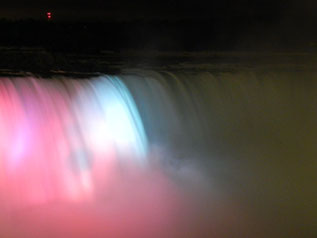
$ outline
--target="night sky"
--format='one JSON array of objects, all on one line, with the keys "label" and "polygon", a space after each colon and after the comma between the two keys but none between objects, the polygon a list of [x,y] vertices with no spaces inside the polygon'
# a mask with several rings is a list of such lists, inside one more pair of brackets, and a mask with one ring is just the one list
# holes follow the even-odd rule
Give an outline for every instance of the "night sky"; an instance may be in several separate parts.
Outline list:
[{"label": "night sky", "polygon": [[259,0],[255,1],[247,0],[242,0],[206,1],[200,0],[196,1],[190,0],[176,0],[164,1],[156,0],[152,1],[144,0],[136,0],[132,1],[128,0],[112,0],[108,1],[102,0],[50,0],[46,1],[38,0],[2,0],[0,13],[2,18],[11,18],[15,19],[24,18],[30,18],[39,19],[44,17],[46,11],[52,11],[54,15],[55,19],[63,20],[68,19],[115,19],[122,20],[140,18],[152,19],[153,18],[165,18],[169,19],[188,18],[204,18],[213,17],[224,18],[239,16],[274,16],[282,19],[287,18],[312,18],[317,8],[315,1],[309,0],[300,1],[294,0],[282,0],[278,1],[270,0]]},{"label": "night sky", "polygon": [[[93,47],[98,49],[117,50],[125,48],[133,49],[146,48],[165,50],[213,50],[280,49],[301,49],[315,47],[317,40],[317,14],[317,2],[310,0],[299,1],[295,0],[225,0],[221,1],[189,0],[137,0],[133,1],[127,0],[50,0],[46,1],[34,0],[3,0],[0,12],[0,18],[17,20],[24,19],[47,20],[46,12],[52,12],[52,18],[50,22],[59,23],[55,26],[41,25],[39,21],[26,23],[16,22],[16,26],[3,20],[2,31],[5,39],[0,40],[0,44],[7,46],[38,46],[55,49],[87,49]],[[51,43],[43,37],[48,35],[47,31],[50,31]],[[78,27],[68,28],[73,23],[84,24]],[[99,21],[102,25],[94,24]],[[111,31],[111,37],[107,36]],[[85,24],[90,23],[89,27]],[[78,45],[74,46],[77,41]]]}]

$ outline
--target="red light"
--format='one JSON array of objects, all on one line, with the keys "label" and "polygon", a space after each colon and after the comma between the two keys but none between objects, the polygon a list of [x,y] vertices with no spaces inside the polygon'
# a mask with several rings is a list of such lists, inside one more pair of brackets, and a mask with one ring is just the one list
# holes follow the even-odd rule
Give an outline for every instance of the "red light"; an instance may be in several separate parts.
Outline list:
[{"label": "red light", "polygon": [[52,17],[52,13],[51,12],[47,12],[46,14],[48,19],[51,19]]}]

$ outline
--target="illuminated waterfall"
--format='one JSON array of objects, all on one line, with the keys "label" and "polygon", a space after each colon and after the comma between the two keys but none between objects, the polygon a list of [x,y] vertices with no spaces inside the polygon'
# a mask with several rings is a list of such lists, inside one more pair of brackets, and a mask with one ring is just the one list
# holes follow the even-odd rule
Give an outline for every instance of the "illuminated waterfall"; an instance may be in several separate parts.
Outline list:
[{"label": "illuminated waterfall", "polygon": [[91,199],[94,195],[94,189],[98,182],[107,180],[107,174],[116,163],[125,163],[129,161],[142,167],[146,164],[147,140],[138,110],[129,91],[123,82],[117,77],[106,76],[87,81],[83,80],[40,80],[32,78],[2,79],[0,83],[0,177],[1,193],[5,198],[5,200],[18,206],[25,204],[36,204],[58,199],[74,200]]},{"label": "illuminated waterfall", "polygon": [[294,234],[310,238],[316,227],[317,202],[316,198],[317,116],[317,72],[300,71],[296,72],[274,71],[268,72],[258,71],[220,72],[185,71],[172,72],[164,71],[156,72],[143,70],[123,71],[119,76],[105,76],[88,79],[53,78],[49,79],[25,78],[1,78],[0,83],[0,213],[0,237],[65,237],[87,238],[92,237],[160,237],[259,237],[290,237]]}]

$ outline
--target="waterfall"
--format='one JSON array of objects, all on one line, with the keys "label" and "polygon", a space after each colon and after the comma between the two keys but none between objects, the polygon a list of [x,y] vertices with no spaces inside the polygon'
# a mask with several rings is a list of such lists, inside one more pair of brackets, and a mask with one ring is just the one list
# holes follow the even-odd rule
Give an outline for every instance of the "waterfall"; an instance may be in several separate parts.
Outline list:
[{"label": "waterfall", "polygon": [[[300,71],[293,72],[279,71],[251,71],[246,70],[234,72],[166,71],[129,70],[115,76],[106,75],[87,79],[57,78],[43,79],[33,77],[11,78],[2,78],[0,82],[0,199],[3,207],[11,211],[65,201],[70,204],[94,203],[117,204],[111,200],[113,192],[114,201],[134,200],[136,210],[141,207],[139,216],[130,220],[138,221],[161,222],[158,229],[166,231],[167,223],[174,224],[168,217],[186,217],[196,225],[188,225],[190,237],[199,237],[203,234],[216,234],[215,237],[232,237],[229,231],[242,227],[236,235],[243,237],[254,236],[259,229],[264,237],[286,237],[295,232],[301,233],[303,238],[314,229],[317,211],[316,168],[317,142],[317,76],[316,72]],[[134,198],[142,193],[144,203]],[[117,191],[124,187],[128,192],[122,194]],[[194,226],[199,227],[207,233],[199,233]],[[117,175],[134,171],[127,177]],[[155,214],[149,213],[154,203]],[[146,219],[142,212],[152,218]],[[140,237],[136,233],[131,237]],[[133,189],[128,189],[131,182]]]}]

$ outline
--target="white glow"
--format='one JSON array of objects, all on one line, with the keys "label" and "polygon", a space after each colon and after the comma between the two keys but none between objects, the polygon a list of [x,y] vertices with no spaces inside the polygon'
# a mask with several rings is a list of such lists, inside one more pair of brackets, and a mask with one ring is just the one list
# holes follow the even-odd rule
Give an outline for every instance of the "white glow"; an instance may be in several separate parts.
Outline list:
[{"label": "white glow", "polygon": [[97,117],[93,119],[93,123],[91,123],[88,129],[88,139],[92,144],[95,150],[99,153],[107,150],[107,148],[111,142],[111,139],[109,133],[109,129],[106,122],[100,118]]},{"label": "white glow", "polygon": [[123,105],[118,103],[114,103],[114,104],[108,106],[106,114],[107,116],[107,122],[109,123],[109,127],[112,139],[117,143],[120,144],[135,143],[136,137],[134,129],[133,131],[133,126],[127,110],[126,111]]}]

